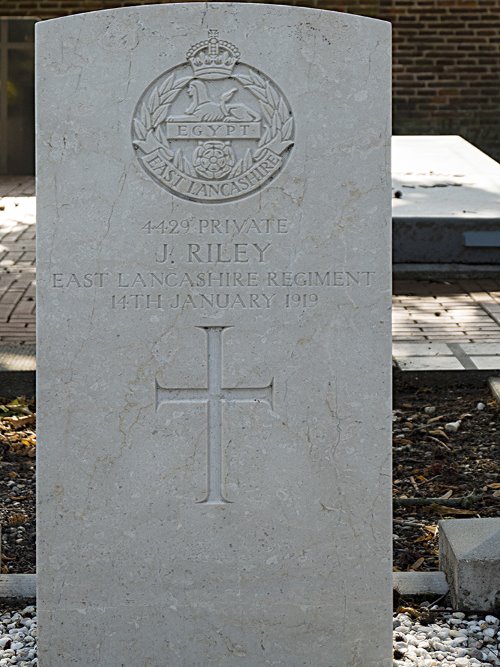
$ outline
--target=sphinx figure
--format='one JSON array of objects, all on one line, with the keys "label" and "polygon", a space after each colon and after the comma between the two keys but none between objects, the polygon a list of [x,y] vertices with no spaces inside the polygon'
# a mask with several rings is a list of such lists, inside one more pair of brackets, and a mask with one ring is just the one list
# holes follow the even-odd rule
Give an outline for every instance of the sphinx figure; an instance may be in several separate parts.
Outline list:
[{"label": "sphinx figure", "polygon": [[233,122],[237,121],[244,122],[260,121],[260,115],[248,107],[244,104],[238,103],[232,103],[230,100],[239,89],[235,87],[230,89],[220,94],[217,101],[210,98],[207,86],[205,82],[199,79],[194,79],[188,84],[187,93],[192,99],[190,106],[185,110],[185,115],[169,118],[170,121],[181,122],[195,121],[202,122]]}]

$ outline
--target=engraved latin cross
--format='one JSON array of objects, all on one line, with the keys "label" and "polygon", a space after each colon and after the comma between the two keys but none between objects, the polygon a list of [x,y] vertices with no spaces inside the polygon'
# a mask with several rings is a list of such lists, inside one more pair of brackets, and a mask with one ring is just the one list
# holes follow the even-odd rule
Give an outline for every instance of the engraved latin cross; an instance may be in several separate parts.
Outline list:
[{"label": "engraved latin cross", "polygon": [[202,504],[220,505],[229,503],[223,496],[222,464],[222,402],[265,402],[273,409],[273,380],[265,387],[226,388],[222,387],[222,332],[229,327],[217,326],[200,327],[206,331],[207,341],[207,371],[208,380],[206,389],[200,388],[164,388],[156,382],[156,409],[165,404],[192,403],[200,403],[208,405],[207,420],[207,495]]}]

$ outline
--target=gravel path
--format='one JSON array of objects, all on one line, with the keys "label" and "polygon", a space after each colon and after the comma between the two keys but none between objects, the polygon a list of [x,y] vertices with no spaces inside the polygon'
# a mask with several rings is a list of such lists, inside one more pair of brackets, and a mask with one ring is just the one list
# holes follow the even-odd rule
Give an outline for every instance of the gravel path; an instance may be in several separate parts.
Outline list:
[{"label": "gravel path", "polygon": [[[483,667],[500,666],[499,647],[500,636],[499,619],[490,615],[483,616],[469,615],[431,607],[426,621],[412,619],[409,613],[396,614],[393,621],[394,633],[394,667]],[[19,667],[31,667],[38,664],[36,653],[36,610],[34,606],[28,606],[23,609],[10,611],[0,615],[0,667],[15,665]]]},{"label": "gravel path", "polygon": [[394,616],[393,625],[394,667],[487,667],[500,665],[499,650],[500,632],[499,619],[490,615],[482,616],[468,615],[450,610],[440,610],[436,607],[431,607],[425,621],[412,619],[409,613],[400,613]]},{"label": "gravel path", "polygon": [[38,660],[36,656],[36,638],[37,630],[36,609],[33,605],[27,607],[0,614],[0,667],[7,667],[11,665],[16,665],[19,667],[30,667],[38,664]]}]

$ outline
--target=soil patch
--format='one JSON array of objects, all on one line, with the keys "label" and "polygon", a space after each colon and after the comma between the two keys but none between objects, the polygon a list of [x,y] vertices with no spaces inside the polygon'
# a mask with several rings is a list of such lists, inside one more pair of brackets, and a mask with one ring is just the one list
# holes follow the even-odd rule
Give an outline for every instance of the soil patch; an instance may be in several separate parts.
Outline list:
[{"label": "soil patch", "polygon": [[2,528],[2,548],[1,573],[35,573],[35,449],[36,441],[34,404],[24,399],[17,399],[10,401],[0,399],[0,524]]},{"label": "soil patch", "polygon": [[[413,390],[395,387],[393,421],[394,568],[398,570],[438,570],[438,520],[450,518],[489,517],[498,516],[500,508],[499,462],[500,458],[500,408],[487,389],[456,386]],[[413,505],[411,499],[420,502],[431,502],[424,505]]]}]

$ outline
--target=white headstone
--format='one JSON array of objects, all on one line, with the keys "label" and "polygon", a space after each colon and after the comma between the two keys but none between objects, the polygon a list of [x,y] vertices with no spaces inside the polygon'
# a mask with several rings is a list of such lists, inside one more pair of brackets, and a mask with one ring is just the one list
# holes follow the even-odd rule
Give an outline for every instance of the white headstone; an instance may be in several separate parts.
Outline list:
[{"label": "white headstone", "polygon": [[38,587],[40,667],[224,667],[269,665],[288,667],[387,667],[390,663],[391,598],[390,503],[390,184],[388,176],[390,61],[389,24],[356,16],[282,6],[195,3],[138,7],[93,13],[38,23],[39,546]]}]

